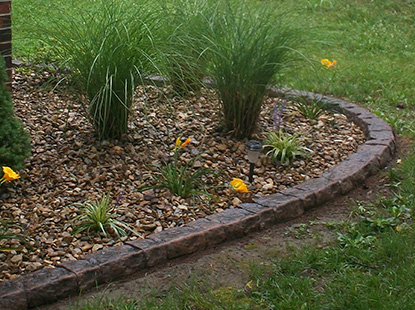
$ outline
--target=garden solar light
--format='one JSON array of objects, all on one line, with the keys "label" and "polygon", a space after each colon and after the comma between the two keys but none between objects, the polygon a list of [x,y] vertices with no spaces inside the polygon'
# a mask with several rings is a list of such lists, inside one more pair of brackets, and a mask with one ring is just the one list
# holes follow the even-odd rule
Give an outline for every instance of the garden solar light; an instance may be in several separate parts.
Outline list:
[{"label": "garden solar light", "polygon": [[246,144],[245,149],[247,150],[247,154],[249,162],[250,162],[249,181],[251,184],[253,181],[253,173],[255,165],[255,164],[258,160],[260,152],[261,152],[263,147],[261,143],[259,141],[255,140],[251,140]]}]

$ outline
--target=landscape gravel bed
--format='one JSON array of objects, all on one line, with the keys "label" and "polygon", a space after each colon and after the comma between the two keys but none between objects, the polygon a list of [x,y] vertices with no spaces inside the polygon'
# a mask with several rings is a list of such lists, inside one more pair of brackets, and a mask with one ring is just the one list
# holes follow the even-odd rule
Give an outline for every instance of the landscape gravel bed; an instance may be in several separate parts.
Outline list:
[{"label": "landscape gravel bed", "polygon": [[[55,86],[52,82],[46,88],[44,83],[50,80],[51,74],[46,72],[14,74],[13,90],[16,114],[23,122],[32,139],[32,155],[27,162],[26,169],[19,171],[22,177],[17,183],[11,184],[0,192],[0,218],[14,218],[32,240],[33,251],[26,248],[20,252],[0,253],[0,281],[12,279],[41,268],[58,266],[66,261],[75,261],[109,246],[119,246],[127,242],[132,242],[173,227],[182,226],[197,219],[235,207],[244,202],[250,203],[317,177],[355,152],[366,140],[364,131],[345,115],[338,112],[325,113],[315,121],[309,121],[288,103],[280,126],[284,131],[301,135],[307,156],[297,158],[288,166],[272,163],[262,155],[255,169],[255,177],[252,185],[247,182],[249,163],[246,156],[245,145],[247,141],[238,141],[222,133],[218,125],[220,117],[217,98],[212,90],[204,89],[200,95],[189,96],[184,99],[176,97],[168,87],[161,89],[150,87],[139,89],[133,109],[129,131],[123,141],[97,141],[89,123],[83,114],[81,97],[65,83]],[[211,176],[205,180],[210,192],[218,200],[183,198],[178,197],[164,190],[138,191],[140,187],[154,183],[152,176],[157,175],[159,166],[173,155],[175,140],[179,137],[183,139],[191,137],[191,143],[183,149],[181,160],[186,162],[197,156],[201,157],[195,161],[195,168],[209,168],[221,172],[220,176]],[[110,192],[120,219],[130,225],[138,235],[120,240],[101,236],[73,235],[74,219],[79,213],[79,206],[73,204],[97,199]],[[257,132],[253,138],[263,141],[267,132],[274,130],[273,111],[283,103],[281,98],[268,97],[264,103]],[[250,193],[246,194],[236,193],[229,185],[231,178],[241,178],[249,185]],[[18,240],[13,240],[5,244],[10,246],[17,245]]]}]

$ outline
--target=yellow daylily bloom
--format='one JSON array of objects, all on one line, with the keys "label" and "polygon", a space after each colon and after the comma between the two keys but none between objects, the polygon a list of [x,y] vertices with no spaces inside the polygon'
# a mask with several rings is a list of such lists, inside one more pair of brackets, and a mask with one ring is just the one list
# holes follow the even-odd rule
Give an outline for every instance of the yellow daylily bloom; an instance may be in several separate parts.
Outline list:
[{"label": "yellow daylily bloom", "polygon": [[191,140],[190,136],[189,138],[188,138],[182,143],[181,139],[179,138],[176,139],[174,151],[176,152],[177,151],[183,147],[189,144]]},{"label": "yellow daylily bloom", "polygon": [[244,193],[248,193],[248,189],[246,185],[241,179],[237,178],[233,178],[231,182],[229,183],[232,185],[233,189],[237,191],[238,192]]},{"label": "yellow daylily bloom", "polygon": [[1,180],[0,178],[0,184],[1,184],[7,181],[12,181],[16,180],[20,178],[20,175],[12,170],[10,167],[2,167],[4,175],[3,176]]},{"label": "yellow daylily bloom", "polygon": [[182,143],[180,138],[177,138],[175,143],[175,147],[177,148],[181,148],[180,147]]},{"label": "yellow daylily bloom", "polygon": [[190,136],[189,138],[184,141],[186,142],[181,143],[180,147],[183,147],[189,144],[191,140]]},{"label": "yellow daylily bloom", "polygon": [[337,62],[336,60],[331,61],[328,59],[322,59],[321,62],[321,64],[327,68],[330,68],[336,66]]}]

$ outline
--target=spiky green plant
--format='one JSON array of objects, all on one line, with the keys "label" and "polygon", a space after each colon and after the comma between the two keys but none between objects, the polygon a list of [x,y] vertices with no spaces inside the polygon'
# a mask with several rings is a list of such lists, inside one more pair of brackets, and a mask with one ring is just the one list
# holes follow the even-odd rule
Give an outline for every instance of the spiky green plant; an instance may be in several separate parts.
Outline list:
[{"label": "spiky green plant", "polygon": [[208,29],[200,36],[209,42],[208,56],[210,61],[207,70],[207,75],[213,79],[213,83],[220,99],[223,127],[237,138],[249,138],[254,131],[259,117],[264,96],[268,85],[272,82],[278,81],[278,75],[284,67],[290,63],[293,49],[298,38],[297,32],[290,28],[284,14],[280,12],[271,4],[261,5],[243,1],[225,1]]},{"label": "spiky green plant", "polygon": [[204,69],[207,65],[207,60],[204,53],[208,47],[208,42],[200,38],[209,27],[216,14],[217,5],[215,2],[202,0],[167,0],[162,2],[164,6],[165,16],[164,22],[165,38],[162,48],[164,55],[164,72],[169,77],[171,85],[178,95],[184,95],[191,91],[198,92],[203,85]]},{"label": "spiky green plant", "polygon": [[85,231],[89,234],[93,232],[96,233],[102,233],[106,236],[110,235],[120,237],[126,236],[127,232],[135,233],[134,230],[125,223],[116,219],[118,217],[114,212],[114,207],[111,206],[111,199],[110,194],[106,194],[101,199],[94,202],[89,200],[84,203],[78,203],[74,204],[81,207],[80,214],[75,218],[74,225],[74,234],[81,233]]},{"label": "spiky green plant", "polygon": [[[23,229],[18,225],[13,223],[11,220],[7,219],[2,219],[4,220],[0,220],[0,241],[3,240],[8,240],[15,239],[22,243],[30,249],[32,250],[33,249],[29,242],[29,238],[23,234],[22,233],[18,233],[12,232],[11,228],[12,229]],[[23,246],[17,247],[12,247],[0,246],[0,251],[6,251],[4,252],[13,251],[11,250],[19,251],[23,249]]]},{"label": "spiky green plant", "polygon": [[313,98],[309,99],[302,97],[297,97],[293,99],[293,105],[306,119],[311,120],[316,120],[322,115],[329,110],[329,107],[327,103],[318,98]]},{"label": "spiky green plant", "polygon": [[132,7],[127,1],[99,0],[91,7],[83,8],[78,15],[59,15],[59,19],[53,24],[53,28],[47,28],[53,41],[50,42],[54,50],[70,69],[75,82],[87,97],[88,105],[85,109],[88,117],[91,121],[99,138],[104,139],[119,138],[128,130],[128,120],[136,86],[144,83],[144,77],[156,70],[155,66],[156,52],[154,45],[153,31],[158,27],[158,16],[150,8],[150,3],[145,0],[136,1]]},{"label": "spiky green plant", "polygon": [[169,78],[170,82],[177,94],[184,95],[190,91],[198,91],[202,83],[202,77],[200,73],[198,51],[197,45],[192,34],[194,30],[193,23],[201,21],[198,17],[205,6],[207,2],[198,0],[192,1],[187,1],[177,0],[172,2],[168,1],[168,3],[164,2],[166,9],[165,11],[170,13],[165,15],[165,21],[166,39],[163,48],[165,63],[165,72]]},{"label": "spiky green plant", "polygon": [[298,156],[306,156],[305,148],[302,146],[301,141],[299,134],[289,134],[280,130],[277,132],[271,132],[267,134],[267,138],[264,143],[264,147],[267,151],[266,156],[271,158],[271,160],[275,162],[278,161],[282,164],[289,164],[290,160],[295,158]]},{"label": "spiky green plant", "polygon": [[216,198],[208,192],[204,177],[208,175],[217,175],[218,173],[211,169],[200,168],[196,169],[194,167],[195,162],[201,158],[197,156],[185,163],[180,162],[180,155],[181,149],[189,143],[190,143],[190,138],[185,141],[186,142],[181,143],[180,139],[177,139],[172,160],[168,162],[164,162],[159,169],[159,174],[153,176],[154,181],[154,185],[145,186],[138,189],[141,191],[154,188],[170,190],[168,191],[183,198],[207,196],[212,199]]}]

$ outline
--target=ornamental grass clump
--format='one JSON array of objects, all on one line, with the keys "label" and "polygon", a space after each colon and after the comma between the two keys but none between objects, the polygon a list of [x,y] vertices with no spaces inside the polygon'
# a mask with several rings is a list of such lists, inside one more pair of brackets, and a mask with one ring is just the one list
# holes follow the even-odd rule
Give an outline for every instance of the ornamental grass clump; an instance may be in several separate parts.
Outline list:
[{"label": "ornamental grass clump", "polygon": [[220,100],[223,125],[224,129],[237,138],[250,138],[254,130],[261,111],[261,107],[267,87],[270,83],[279,81],[281,71],[292,61],[294,48],[298,39],[298,32],[291,28],[284,14],[279,12],[269,2],[264,5],[239,2],[225,2],[208,31],[205,31],[204,39],[209,41],[210,46],[208,52],[210,61],[207,70],[207,74],[212,80]]},{"label": "ornamental grass clump", "polygon": [[155,60],[157,56],[153,33],[159,26],[157,14],[152,10],[149,2],[145,0],[136,1],[133,6],[124,1],[100,0],[90,6],[83,8],[78,15],[60,15],[51,30],[50,26],[47,30],[51,38],[51,46],[58,56],[71,71],[75,83],[86,96],[88,103],[85,108],[87,115],[93,126],[99,139],[105,139],[120,138],[128,130],[128,120],[136,86],[144,83],[144,77],[156,71]]},{"label": "ornamental grass clump", "polygon": [[165,14],[164,25],[165,39],[162,45],[164,64],[163,68],[164,73],[168,76],[173,89],[178,95],[183,96],[190,92],[198,93],[203,84],[203,69],[207,64],[207,60],[204,56],[204,52],[207,48],[206,41],[200,40],[198,30],[208,28],[210,18],[214,16],[215,7],[210,1],[198,0],[186,1],[188,0],[174,0],[173,2],[169,1],[163,2]]}]

